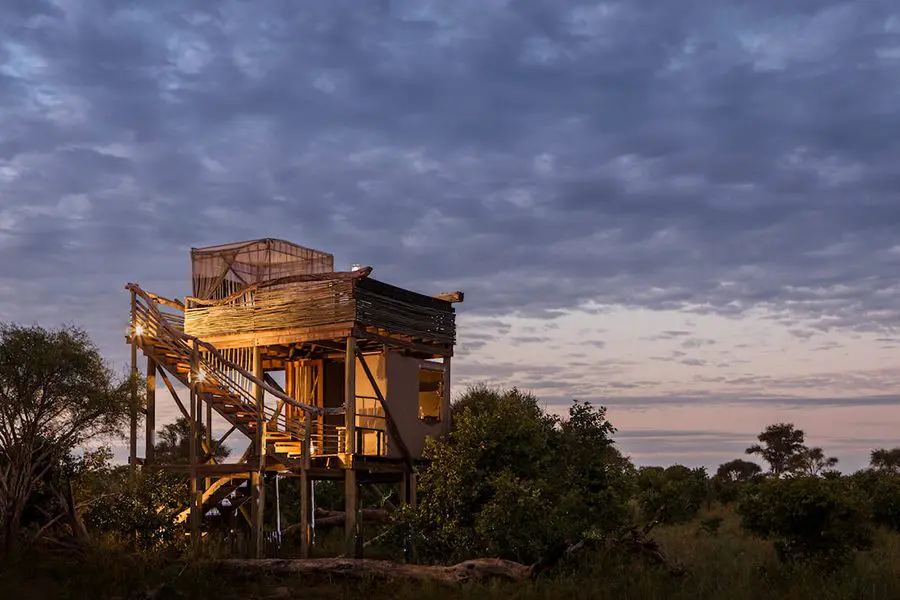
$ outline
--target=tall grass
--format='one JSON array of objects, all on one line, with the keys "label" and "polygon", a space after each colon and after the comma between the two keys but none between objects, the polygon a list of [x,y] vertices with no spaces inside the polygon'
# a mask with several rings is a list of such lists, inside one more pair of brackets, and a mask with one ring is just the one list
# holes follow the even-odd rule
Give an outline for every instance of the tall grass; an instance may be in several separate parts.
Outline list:
[{"label": "tall grass", "polygon": [[[860,599],[900,599],[900,534],[879,531],[873,550],[859,554],[853,564],[831,576],[805,568],[790,569],[778,562],[771,544],[751,537],[741,530],[739,520],[731,511],[718,508],[703,514],[691,523],[656,528],[652,534],[670,556],[684,566],[689,574],[678,578],[640,559],[613,554],[589,556],[581,566],[532,583],[453,587],[376,584],[347,584],[339,582],[261,578],[250,580],[229,579],[199,562],[184,562],[168,555],[131,555],[110,544],[100,544],[74,562],[69,555],[43,553],[11,561],[0,574],[0,598],[63,598],[100,600],[106,598],[214,598],[219,599],[272,597],[276,592],[294,597],[324,600],[349,598],[413,600],[472,599],[534,600],[543,599],[629,599],[752,600],[775,599],[805,600]],[[720,528],[702,526],[703,519],[722,518]],[[390,549],[371,548],[370,557],[389,555]],[[339,549],[338,536],[325,542],[332,549]]]}]

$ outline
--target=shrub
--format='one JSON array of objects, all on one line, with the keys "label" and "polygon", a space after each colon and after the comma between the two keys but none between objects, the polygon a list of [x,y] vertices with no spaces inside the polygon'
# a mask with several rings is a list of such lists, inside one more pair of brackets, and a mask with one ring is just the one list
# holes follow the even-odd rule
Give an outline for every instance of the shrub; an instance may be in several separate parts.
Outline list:
[{"label": "shrub", "polygon": [[868,523],[864,501],[857,487],[842,479],[827,479],[803,476],[784,479],[772,479],[755,485],[745,493],[737,509],[742,518],[742,526],[748,531],[764,539],[773,539],[779,559],[786,563],[814,563],[820,567],[832,570],[847,564],[854,551],[868,549],[873,541]]},{"label": "shrub", "polygon": [[675,465],[664,469],[660,467],[645,467],[640,469],[637,476],[637,499],[645,519],[656,518],[663,523],[675,523],[687,521],[694,518],[708,497],[709,481],[705,468],[702,467],[691,469],[682,465]]},{"label": "shrub", "polygon": [[900,477],[887,471],[870,469],[858,472],[846,479],[854,485],[867,500],[867,508],[874,522],[895,531],[900,531]]},{"label": "shrub", "polygon": [[419,480],[419,509],[402,513],[395,534],[411,542],[415,561],[443,562],[487,555],[531,563],[560,545],[578,539],[590,530],[611,532],[626,522],[632,464],[614,449],[611,434],[615,431],[605,418],[605,409],[581,402],[573,403],[567,419],[560,419],[543,411],[534,396],[516,390],[500,391],[481,387],[469,390],[453,407],[453,430],[448,438],[430,443],[427,451],[432,461]]}]

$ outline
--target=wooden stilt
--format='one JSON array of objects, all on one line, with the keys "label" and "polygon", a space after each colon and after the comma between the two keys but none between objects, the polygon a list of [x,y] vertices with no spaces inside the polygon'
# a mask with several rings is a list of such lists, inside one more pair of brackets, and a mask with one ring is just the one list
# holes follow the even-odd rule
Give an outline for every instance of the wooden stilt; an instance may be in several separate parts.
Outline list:
[{"label": "wooden stilt", "polygon": [[443,391],[441,416],[442,420],[443,435],[449,435],[451,428],[451,356],[443,356],[443,363],[444,367],[442,392]]},{"label": "wooden stilt", "polygon": [[145,428],[145,464],[150,466],[155,460],[155,427],[156,405],[156,378],[157,364],[153,359],[148,357],[147,361],[146,376],[146,405]]},{"label": "wooden stilt", "polygon": [[[215,463],[214,453],[216,449],[216,443],[213,438],[212,421],[212,406],[210,402],[206,402],[205,438],[206,442],[204,452],[208,454],[208,459],[203,462],[206,464]],[[213,479],[207,477],[204,481],[204,490],[208,489],[213,482]]]},{"label": "wooden stilt", "polygon": [[414,473],[410,473],[408,477],[408,482],[409,490],[408,488],[409,506],[414,509],[417,508],[417,475]]},{"label": "wooden stilt", "polygon": [[137,303],[136,294],[133,290],[131,293],[131,310],[132,320],[131,343],[131,374],[132,380],[130,402],[129,468],[132,474],[136,473],[137,461],[137,425],[138,421],[137,382],[138,369],[137,362],[137,342],[136,307]]},{"label": "wooden stilt", "polygon": [[311,444],[312,422],[311,414],[306,412],[305,419],[303,454],[303,463],[300,478],[300,520],[301,542],[301,557],[305,558],[309,557],[311,548],[311,526],[310,528],[311,514],[310,498],[311,490],[311,483],[308,477],[308,473],[311,463]]},{"label": "wooden stilt", "polygon": [[201,526],[201,497],[199,492],[197,475],[199,435],[197,424],[198,412],[198,387],[197,374],[199,370],[199,350],[195,340],[192,350],[190,372],[190,433],[191,437],[189,446],[190,492],[190,533],[192,546],[196,549],[199,545]]},{"label": "wooden stilt", "polygon": [[399,487],[399,499],[401,504],[405,505],[409,504],[409,475],[406,471],[402,475],[401,481]]},{"label": "wooden stilt", "polygon": [[[251,518],[252,555],[256,558],[262,558],[264,554],[264,520],[265,490],[266,438],[266,427],[264,409],[264,389],[254,382],[253,391],[257,406],[256,431],[256,439],[255,448],[257,461],[256,470],[252,479],[253,492]],[[257,379],[262,380],[264,376],[262,364],[262,354],[260,346],[253,346],[253,374]]]},{"label": "wooden stilt", "polygon": [[345,429],[346,435],[345,446],[347,458],[345,462],[346,471],[345,476],[345,539],[348,556],[356,556],[357,550],[358,524],[357,514],[358,508],[358,490],[354,459],[357,450],[356,445],[356,341],[352,336],[346,339],[345,366]]},{"label": "wooden stilt", "polygon": [[346,552],[347,556],[352,557],[359,558],[357,541],[358,541],[359,518],[358,511],[359,506],[358,499],[358,489],[356,473],[355,469],[351,468],[346,470],[345,475],[345,524]]}]

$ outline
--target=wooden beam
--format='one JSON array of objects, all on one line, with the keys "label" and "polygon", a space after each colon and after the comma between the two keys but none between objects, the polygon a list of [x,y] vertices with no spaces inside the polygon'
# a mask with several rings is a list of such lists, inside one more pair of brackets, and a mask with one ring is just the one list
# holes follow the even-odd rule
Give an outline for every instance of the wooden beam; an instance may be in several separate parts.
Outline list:
[{"label": "wooden beam", "polygon": [[381,344],[393,347],[411,350],[436,357],[450,355],[454,352],[452,346],[439,346],[421,343],[384,335],[369,331],[364,328],[359,328],[355,335]]},{"label": "wooden beam", "polygon": [[159,365],[158,371],[164,383],[181,412],[183,417],[190,419],[190,416],[174,388],[166,373]]},{"label": "wooden beam", "polygon": [[461,291],[457,291],[453,292],[446,292],[434,295],[435,298],[446,301],[452,303],[460,303],[464,301],[464,293]]},{"label": "wooden beam", "polygon": [[329,340],[345,338],[353,333],[353,322],[343,322],[328,325],[290,328],[285,329],[236,334],[203,336],[203,340],[215,346],[220,349],[250,347],[256,345],[263,346],[300,343],[308,343],[320,340]]}]

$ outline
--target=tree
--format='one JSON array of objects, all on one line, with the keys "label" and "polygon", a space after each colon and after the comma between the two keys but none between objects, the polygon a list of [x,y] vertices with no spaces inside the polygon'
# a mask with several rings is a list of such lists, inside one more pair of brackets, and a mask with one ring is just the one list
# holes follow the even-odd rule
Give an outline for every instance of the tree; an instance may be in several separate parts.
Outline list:
[{"label": "tree", "polygon": [[791,470],[800,473],[811,476],[817,476],[825,473],[831,470],[837,465],[838,461],[837,457],[826,457],[822,448],[817,447],[803,449],[793,462]]},{"label": "tree", "polygon": [[[154,447],[156,460],[164,464],[185,464],[189,462],[190,454],[191,422],[187,417],[180,417],[174,422],[163,426],[157,433],[159,440]],[[220,462],[228,457],[232,451],[227,445],[223,444],[215,448],[215,459]]]},{"label": "tree", "polygon": [[419,478],[419,509],[403,516],[418,561],[442,561],[489,555],[530,563],[565,541],[577,539],[590,530],[611,531],[622,524],[627,518],[628,480],[632,465],[613,448],[611,437],[614,428],[605,420],[605,409],[576,401],[564,420],[543,411],[534,396],[515,389],[499,390],[475,386],[453,405],[453,431],[444,439],[430,442],[427,452],[431,462]]},{"label": "tree", "polygon": [[716,471],[716,477],[724,482],[733,483],[746,483],[753,480],[762,473],[762,468],[756,463],[740,459],[734,459],[734,460],[721,464]]},{"label": "tree", "polygon": [[734,459],[719,466],[711,482],[715,497],[721,503],[728,504],[737,500],[741,492],[747,484],[762,479],[762,468],[756,463],[740,459]]},{"label": "tree", "polygon": [[886,449],[882,448],[873,450],[870,455],[870,467],[881,472],[892,474],[900,474],[900,446],[892,449]]},{"label": "tree", "polygon": [[0,520],[3,524],[0,540],[5,550],[18,538],[23,512],[38,484],[76,448],[99,438],[119,433],[129,418],[131,406],[130,392],[137,383],[131,380],[116,381],[85,332],[73,327],[50,331],[38,326],[24,327],[0,323]]},{"label": "tree", "polygon": [[746,449],[747,454],[759,454],[770,466],[771,473],[778,478],[795,468],[801,455],[806,449],[804,444],[805,436],[803,431],[795,428],[793,424],[779,423],[768,426],[765,431],[758,435],[758,439],[761,444],[756,444]]}]

